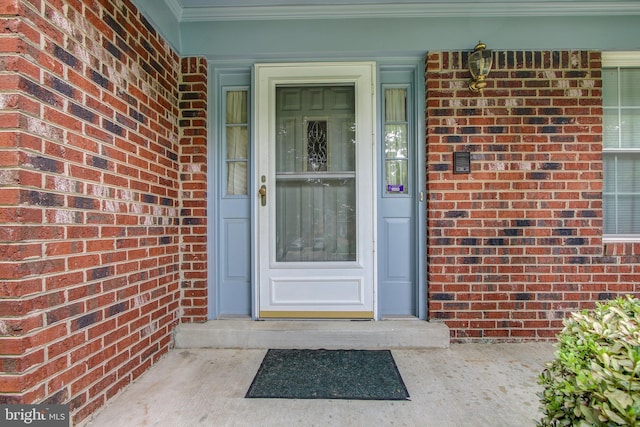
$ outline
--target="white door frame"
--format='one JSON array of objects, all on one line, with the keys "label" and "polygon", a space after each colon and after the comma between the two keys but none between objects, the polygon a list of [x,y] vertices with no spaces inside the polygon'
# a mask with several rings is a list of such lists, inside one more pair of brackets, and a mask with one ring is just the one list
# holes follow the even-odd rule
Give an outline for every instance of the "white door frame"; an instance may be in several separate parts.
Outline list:
[{"label": "white door frame", "polygon": [[[317,314],[310,317],[377,318],[377,258],[375,252],[377,232],[376,189],[376,63],[364,62],[351,62],[294,63],[256,64],[254,70],[254,156],[255,162],[253,210],[253,265],[254,301],[253,318],[283,317],[297,317],[295,313],[305,309]],[[267,187],[267,200],[269,200],[269,188],[275,180],[275,158],[266,154],[275,135],[275,107],[270,104],[275,98],[275,89],[277,85],[325,84],[355,84],[357,133],[357,146],[364,144],[368,146],[358,158],[357,168],[358,177],[356,181],[358,209],[367,209],[371,215],[365,215],[364,221],[359,219],[357,231],[358,247],[356,261],[349,265],[342,264],[336,269],[344,269],[345,276],[354,284],[353,293],[361,292],[361,302],[343,306],[341,315],[334,312],[323,315],[323,310],[316,307],[294,304],[281,311],[273,304],[271,286],[268,293],[260,283],[265,280],[271,280],[269,274],[275,266],[275,258],[264,260],[263,253],[275,254],[275,239],[270,234],[274,228],[275,202],[262,206],[258,190],[264,183]],[[301,279],[309,274],[322,274],[321,269],[314,273],[304,265],[291,266],[290,270],[294,273],[281,277],[282,282]],[[324,280],[318,280],[317,284],[321,286]],[[288,316],[287,310],[294,314]]]}]

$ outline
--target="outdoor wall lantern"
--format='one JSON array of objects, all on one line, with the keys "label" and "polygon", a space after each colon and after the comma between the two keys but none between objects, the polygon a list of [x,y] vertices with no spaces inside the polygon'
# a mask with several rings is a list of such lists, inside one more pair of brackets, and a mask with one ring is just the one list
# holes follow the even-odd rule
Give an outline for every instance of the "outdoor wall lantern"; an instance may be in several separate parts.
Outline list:
[{"label": "outdoor wall lantern", "polygon": [[486,43],[478,42],[473,51],[469,56],[468,61],[468,65],[472,78],[469,83],[469,89],[473,92],[479,92],[488,85],[485,80],[491,69],[492,65],[492,51],[486,49]]}]

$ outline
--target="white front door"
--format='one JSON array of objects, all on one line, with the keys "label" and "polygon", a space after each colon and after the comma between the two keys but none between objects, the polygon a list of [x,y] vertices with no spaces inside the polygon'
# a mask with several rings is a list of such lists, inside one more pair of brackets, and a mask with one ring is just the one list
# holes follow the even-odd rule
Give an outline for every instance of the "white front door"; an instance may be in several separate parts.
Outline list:
[{"label": "white front door", "polygon": [[259,318],[375,318],[376,262],[374,251],[376,235],[375,222],[375,64],[369,62],[343,63],[260,64],[255,66],[255,121],[256,196],[255,209],[256,243],[255,266],[257,290],[256,311]]}]

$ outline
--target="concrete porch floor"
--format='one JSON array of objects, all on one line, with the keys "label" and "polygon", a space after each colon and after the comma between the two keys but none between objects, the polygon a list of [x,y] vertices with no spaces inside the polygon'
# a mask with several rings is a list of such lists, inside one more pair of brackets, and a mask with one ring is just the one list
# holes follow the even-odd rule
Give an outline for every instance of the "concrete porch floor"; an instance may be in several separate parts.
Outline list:
[{"label": "concrete porch floor", "polygon": [[554,347],[549,342],[508,344],[453,344],[448,348],[420,349],[393,349],[392,353],[411,397],[411,401],[299,400],[277,399],[249,399],[243,398],[265,354],[266,349],[226,349],[176,348],[84,424],[93,427],[130,426],[420,426],[520,427],[534,426],[539,414],[537,375],[545,363],[553,358]]}]

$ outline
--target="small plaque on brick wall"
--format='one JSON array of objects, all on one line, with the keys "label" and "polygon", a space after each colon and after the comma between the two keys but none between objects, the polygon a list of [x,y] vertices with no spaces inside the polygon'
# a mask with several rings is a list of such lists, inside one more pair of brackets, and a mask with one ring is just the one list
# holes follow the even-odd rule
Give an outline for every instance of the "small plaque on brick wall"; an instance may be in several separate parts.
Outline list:
[{"label": "small plaque on brick wall", "polygon": [[454,174],[466,174],[470,173],[470,152],[454,152]]}]

